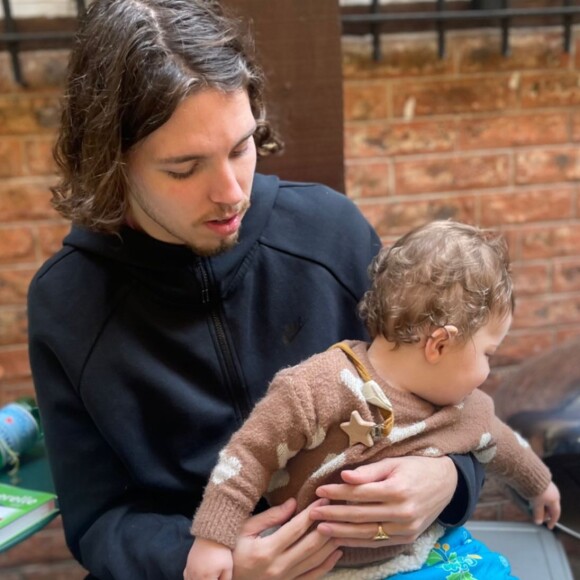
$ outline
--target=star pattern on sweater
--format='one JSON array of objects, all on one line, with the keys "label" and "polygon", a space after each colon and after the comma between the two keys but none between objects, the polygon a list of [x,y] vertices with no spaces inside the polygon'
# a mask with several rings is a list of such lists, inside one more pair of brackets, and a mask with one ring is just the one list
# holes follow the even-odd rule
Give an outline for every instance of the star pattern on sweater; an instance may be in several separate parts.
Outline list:
[{"label": "star pattern on sweater", "polygon": [[374,422],[364,420],[357,410],[351,412],[350,421],[341,423],[340,428],[349,436],[349,445],[353,445],[357,443],[361,443],[368,447],[372,447],[374,443],[371,433],[371,431],[375,424]]},{"label": "star pattern on sweater", "polygon": [[212,483],[219,485],[232,478],[238,475],[241,470],[241,461],[236,457],[227,455],[223,449],[219,455],[219,461],[212,472],[211,477]]}]

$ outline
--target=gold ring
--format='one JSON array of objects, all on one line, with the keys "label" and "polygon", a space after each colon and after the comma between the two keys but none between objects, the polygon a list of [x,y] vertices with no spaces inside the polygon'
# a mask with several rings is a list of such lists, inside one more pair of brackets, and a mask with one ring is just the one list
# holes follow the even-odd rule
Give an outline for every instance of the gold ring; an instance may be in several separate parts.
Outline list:
[{"label": "gold ring", "polygon": [[389,535],[383,530],[382,524],[379,523],[376,535],[372,539],[376,541],[387,540],[389,539]]}]

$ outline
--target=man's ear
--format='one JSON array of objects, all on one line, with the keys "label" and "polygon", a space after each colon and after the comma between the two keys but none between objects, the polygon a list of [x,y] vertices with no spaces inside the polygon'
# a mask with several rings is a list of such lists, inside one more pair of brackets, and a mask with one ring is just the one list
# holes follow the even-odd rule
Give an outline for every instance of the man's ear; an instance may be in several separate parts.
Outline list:
[{"label": "man's ear", "polygon": [[459,332],[456,326],[452,325],[445,325],[434,330],[429,337],[427,337],[424,349],[426,361],[432,364],[437,364],[445,353],[448,347],[453,344],[454,341]]}]

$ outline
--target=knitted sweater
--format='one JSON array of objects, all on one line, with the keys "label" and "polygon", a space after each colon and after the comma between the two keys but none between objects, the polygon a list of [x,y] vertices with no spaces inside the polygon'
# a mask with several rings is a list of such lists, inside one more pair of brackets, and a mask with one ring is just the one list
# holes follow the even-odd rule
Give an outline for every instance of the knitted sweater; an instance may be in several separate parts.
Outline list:
[{"label": "knitted sweater", "polygon": [[[208,538],[233,548],[242,525],[263,494],[273,506],[295,496],[300,511],[316,499],[315,490],[319,485],[340,482],[340,471],[388,457],[415,455],[435,457],[456,453],[473,452],[477,458],[524,497],[530,498],[544,492],[551,479],[549,471],[521,437],[495,417],[492,398],[480,391],[475,391],[459,405],[438,407],[412,394],[393,389],[376,374],[367,356],[367,342],[353,341],[347,343],[391,402],[394,410],[395,423],[390,433],[369,448],[360,443],[349,446],[349,438],[339,425],[349,421],[352,411],[356,409],[364,420],[379,423],[383,421],[377,407],[368,404],[362,394],[363,381],[347,356],[337,348],[313,356],[301,364],[281,371],[275,376],[265,397],[257,405],[246,422],[221,452],[193,522],[192,532],[195,536]],[[399,555],[402,564],[393,571],[419,568],[442,528],[430,530],[412,546],[384,546],[377,548],[345,548],[339,566],[362,566]],[[385,577],[384,569],[377,577]]]}]

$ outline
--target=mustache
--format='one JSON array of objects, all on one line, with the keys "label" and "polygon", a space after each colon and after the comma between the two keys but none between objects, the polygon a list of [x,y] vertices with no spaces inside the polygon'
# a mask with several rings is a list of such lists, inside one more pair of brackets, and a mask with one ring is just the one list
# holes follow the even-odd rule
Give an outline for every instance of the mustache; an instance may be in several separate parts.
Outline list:
[{"label": "mustache", "polygon": [[219,207],[219,212],[214,212],[203,221],[220,221],[224,220],[229,219],[234,216],[247,211],[251,205],[250,200],[246,200],[233,206],[227,206],[223,205]]}]

